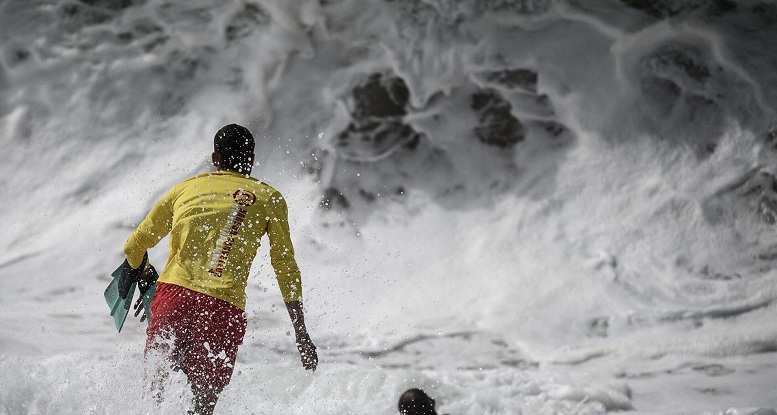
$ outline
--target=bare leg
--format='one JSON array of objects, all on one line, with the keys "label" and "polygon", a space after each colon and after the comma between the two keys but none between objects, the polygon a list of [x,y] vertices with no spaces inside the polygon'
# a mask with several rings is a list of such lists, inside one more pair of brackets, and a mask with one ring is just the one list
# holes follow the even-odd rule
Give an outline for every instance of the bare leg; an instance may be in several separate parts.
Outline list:
[{"label": "bare leg", "polygon": [[194,385],[191,386],[194,397],[192,404],[193,408],[189,412],[190,414],[203,415],[212,415],[221,390],[208,387],[201,387]]},{"label": "bare leg", "polygon": [[[169,372],[171,368],[175,369],[170,363],[170,359],[165,358],[156,354],[155,359],[156,361],[151,364],[152,367],[147,367],[145,375],[147,388],[144,392],[144,397],[149,396],[158,404],[162,403],[164,399],[164,389],[169,377]],[[149,360],[147,355],[147,360]]]},{"label": "bare leg", "polygon": [[156,368],[156,374],[152,378],[150,384],[150,392],[149,390],[151,396],[157,404],[161,404],[164,399],[164,386],[166,382],[169,377],[169,372],[160,366]]},{"label": "bare leg", "polygon": [[146,372],[146,382],[148,386],[148,394],[154,399],[157,404],[161,404],[164,400],[164,389],[170,375],[170,370],[177,371],[181,369],[183,357],[188,349],[188,343],[182,343],[176,348],[174,338],[162,336],[156,336],[152,344],[147,343],[144,358],[151,368],[148,368]]}]

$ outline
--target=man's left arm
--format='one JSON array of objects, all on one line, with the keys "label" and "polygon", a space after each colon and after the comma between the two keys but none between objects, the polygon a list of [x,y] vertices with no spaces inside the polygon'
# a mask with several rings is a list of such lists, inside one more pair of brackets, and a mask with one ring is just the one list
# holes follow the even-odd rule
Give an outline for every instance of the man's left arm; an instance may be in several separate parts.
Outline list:
[{"label": "man's left arm", "polygon": [[268,236],[270,244],[270,257],[283,298],[294,328],[297,348],[303,365],[307,370],[315,370],[318,363],[317,351],[306,329],[302,304],[302,290],[301,275],[294,256],[294,249],[291,241],[288,220],[288,210],[285,200],[277,191],[271,198],[267,207],[269,212],[268,231]]},{"label": "man's left arm", "polygon": [[301,299],[285,303],[295,331],[296,346],[300,355],[303,366],[306,370],[311,370],[315,371],[318,361],[317,350],[308,333],[305,325]]}]

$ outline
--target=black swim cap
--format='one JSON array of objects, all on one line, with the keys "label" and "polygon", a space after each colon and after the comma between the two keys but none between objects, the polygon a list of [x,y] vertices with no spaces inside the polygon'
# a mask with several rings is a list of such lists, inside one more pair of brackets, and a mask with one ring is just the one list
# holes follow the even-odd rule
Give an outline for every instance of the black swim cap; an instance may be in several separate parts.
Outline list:
[{"label": "black swim cap", "polygon": [[235,124],[230,124],[221,128],[216,134],[214,138],[214,151],[217,155],[219,159],[219,168],[241,172],[245,169],[245,165],[254,153],[255,145],[255,141],[250,131],[245,127]]},{"label": "black swim cap", "polygon": [[398,408],[401,415],[437,415],[434,399],[430,397],[422,390],[414,388],[408,390],[402,394],[398,403]]}]

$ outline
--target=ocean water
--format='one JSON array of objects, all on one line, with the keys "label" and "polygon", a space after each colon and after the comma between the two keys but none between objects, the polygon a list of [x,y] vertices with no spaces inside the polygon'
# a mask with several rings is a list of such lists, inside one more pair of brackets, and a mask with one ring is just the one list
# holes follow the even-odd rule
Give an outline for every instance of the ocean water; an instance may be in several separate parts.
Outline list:
[{"label": "ocean water", "polygon": [[[179,180],[208,170],[213,134],[226,123],[247,125],[258,139],[255,176],[279,188],[289,201],[292,234],[303,275],[306,320],[322,362],[314,374],[299,365],[286,314],[263,246],[252,269],[247,312],[250,325],[233,380],[216,407],[219,414],[394,414],[399,393],[413,386],[427,389],[443,414],[774,414],[777,407],[777,288],[777,116],[777,4],[767,1],[328,0],[324,1],[4,0],[0,2],[0,120],[0,414],[179,414],[191,398],[182,375],[174,373],[161,407],[144,398],[144,324],[130,319],[118,335],[101,296],[111,271],[122,261],[121,245],[158,197]],[[165,263],[167,240],[149,253],[153,264]]]}]

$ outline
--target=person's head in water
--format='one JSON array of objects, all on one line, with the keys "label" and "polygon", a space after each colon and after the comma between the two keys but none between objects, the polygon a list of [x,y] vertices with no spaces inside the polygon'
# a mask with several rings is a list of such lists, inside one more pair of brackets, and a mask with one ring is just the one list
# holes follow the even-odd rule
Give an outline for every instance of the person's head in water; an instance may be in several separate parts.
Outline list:
[{"label": "person's head in water", "polygon": [[422,390],[413,388],[408,390],[402,394],[399,400],[398,407],[400,414],[405,415],[437,415],[434,399],[429,396]]},{"label": "person's head in water", "polygon": [[254,157],[255,141],[250,131],[245,127],[235,124],[230,124],[221,128],[216,134],[214,138],[214,151],[212,155],[213,164],[220,170],[227,170],[249,175],[251,172],[254,161]]}]

